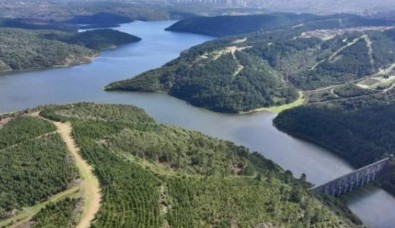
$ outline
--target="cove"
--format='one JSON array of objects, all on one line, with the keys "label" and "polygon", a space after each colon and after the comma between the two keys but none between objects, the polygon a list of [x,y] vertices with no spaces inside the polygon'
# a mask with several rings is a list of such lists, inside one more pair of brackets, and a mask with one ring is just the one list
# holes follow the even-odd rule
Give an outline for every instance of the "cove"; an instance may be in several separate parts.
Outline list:
[{"label": "cove", "polygon": [[[263,112],[241,115],[216,113],[203,109],[194,107],[182,101],[164,94],[129,93],[125,92],[104,92],[104,87],[111,82],[129,78],[144,71],[158,67],[175,58],[183,51],[190,47],[212,39],[213,38],[193,34],[168,32],[163,30],[175,21],[147,22],[136,21],[132,23],[122,25],[115,29],[141,37],[143,41],[104,52],[90,64],[74,66],[69,68],[63,68],[6,74],[0,76],[0,113],[16,111],[45,104],[59,104],[86,101],[106,103],[113,103],[132,104],[142,108],[159,122],[202,132],[211,136],[229,140],[259,152],[284,168],[291,170],[297,178],[303,173],[307,174],[308,180],[315,184],[320,184],[352,171],[352,167],[342,160],[324,149],[299,139],[294,138],[277,130],[271,123],[276,114]],[[395,222],[395,199],[383,190],[373,187],[351,194],[346,200],[348,205],[354,212],[367,226],[380,228],[392,227]]]}]

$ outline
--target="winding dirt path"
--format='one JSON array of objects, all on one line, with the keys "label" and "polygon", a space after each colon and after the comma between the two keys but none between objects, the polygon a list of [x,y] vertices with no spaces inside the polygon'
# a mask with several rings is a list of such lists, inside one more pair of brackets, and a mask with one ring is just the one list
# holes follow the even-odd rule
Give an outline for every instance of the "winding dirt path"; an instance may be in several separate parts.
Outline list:
[{"label": "winding dirt path", "polygon": [[101,192],[98,180],[92,171],[92,167],[83,159],[79,153],[79,149],[71,135],[72,127],[70,123],[53,122],[57,128],[57,130],[66,144],[68,149],[74,158],[80,174],[83,180],[81,184],[81,191],[85,202],[84,207],[81,218],[79,224],[75,227],[80,228],[86,228],[90,227],[91,222],[94,218],[100,207],[101,203]]}]

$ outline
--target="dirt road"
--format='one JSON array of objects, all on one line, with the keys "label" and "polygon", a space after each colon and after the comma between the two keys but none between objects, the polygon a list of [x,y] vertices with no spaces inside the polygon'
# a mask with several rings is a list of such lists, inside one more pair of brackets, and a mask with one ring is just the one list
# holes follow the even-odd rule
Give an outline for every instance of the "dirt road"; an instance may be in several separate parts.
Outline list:
[{"label": "dirt road", "polygon": [[92,171],[92,167],[83,159],[79,153],[79,148],[75,145],[77,145],[71,135],[72,129],[71,124],[67,123],[53,122],[56,126],[59,133],[66,144],[68,149],[74,158],[80,174],[82,178],[81,189],[82,195],[85,203],[80,222],[77,226],[77,228],[86,228],[90,227],[91,222],[94,218],[100,207],[101,197],[101,192],[98,180]]}]

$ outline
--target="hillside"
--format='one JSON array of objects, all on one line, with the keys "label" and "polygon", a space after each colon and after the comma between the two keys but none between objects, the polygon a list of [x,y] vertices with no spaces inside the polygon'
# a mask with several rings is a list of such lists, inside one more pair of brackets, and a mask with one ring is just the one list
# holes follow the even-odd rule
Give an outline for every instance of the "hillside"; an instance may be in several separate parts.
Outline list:
[{"label": "hillside", "polygon": [[73,161],[68,153],[64,143],[56,132],[56,128],[49,122],[29,116],[10,117],[0,117],[0,203],[0,227],[4,225],[2,220],[24,211],[23,208],[31,207],[46,200],[52,196],[71,188],[78,175]]},{"label": "hillside", "polygon": [[196,48],[190,52],[184,54],[178,59],[165,65],[160,69],[149,71],[130,80],[113,83],[106,87],[106,90],[119,90],[153,92],[165,91],[171,95],[185,100],[196,106],[208,108],[208,109],[221,112],[234,112],[247,111],[258,108],[286,104],[298,99],[298,95],[295,89],[278,74],[265,62],[255,56],[246,53],[236,46],[215,49],[210,52],[201,51]]},{"label": "hillside", "polygon": [[56,30],[68,32],[77,32],[79,26],[65,23],[54,22],[52,20],[51,22],[40,20],[35,19],[19,18],[15,19],[7,18],[1,18],[0,21],[0,27],[3,28],[17,28],[21,29],[42,30]]},{"label": "hillside", "polygon": [[113,13],[112,13],[101,12],[90,15],[77,15],[75,16],[71,19],[65,22],[67,22],[73,24],[91,25],[98,26],[102,26],[115,25],[123,23],[129,23],[133,21],[132,19],[126,16],[120,15]]},{"label": "hillside", "polygon": [[157,92],[166,92],[171,95],[189,102],[193,105],[221,112],[243,112],[263,108],[285,105],[294,102],[301,103],[298,94],[298,90],[307,91],[364,79],[389,67],[395,60],[395,29],[390,26],[369,26],[329,29],[315,29],[329,26],[319,20],[303,25],[279,31],[261,32],[222,38],[192,48],[182,53],[179,58],[168,63],[158,69],[146,72],[128,80],[111,83],[105,90],[115,90]]},{"label": "hillside", "polygon": [[247,14],[252,14],[266,11],[262,9],[223,7],[212,4],[185,4],[176,2],[172,0],[88,0],[81,1],[77,0],[32,0],[26,1],[0,0],[0,14],[1,18],[31,20],[37,20],[46,22],[67,23],[97,26],[103,27],[114,26],[121,23],[130,22],[134,20],[150,21],[169,20],[178,20],[198,15],[202,15]]},{"label": "hillside", "polygon": [[139,41],[140,38],[124,33],[112,30],[97,30],[80,33],[74,32],[63,32],[51,30],[33,30],[5,28],[0,28],[0,72],[16,70],[35,69],[63,66],[67,66],[89,62],[103,49]]},{"label": "hillside", "polygon": [[301,15],[301,16],[294,14],[278,14],[241,16],[227,16],[205,17],[194,17],[185,19],[177,22],[165,30],[180,32],[187,32],[219,37],[255,32],[261,30],[274,30],[283,27],[288,27],[302,23],[304,20],[313,15]]},{"label": "hillside", "polygon": [[[94,169],[94,173],[98,177],[102,194],[101,206],[92,225],[94,227],[161,227],[165,226],[176,227],[242,226],[255,227],[259,225],[278,226],[298,225],[303,226],[356,227],[349,219],[359,223],[347,209],[342,209],[340,204],[330,199],[325,200],[326,204],[333,206],[331,210],[306,192],[309,185],[303,180],[294,179],[289,171],[285,172],[272,162],[255,153],[250,153],[247,149],[222,140],[211,138],[200,133],[185,130],[175,127],[157,124],[141,110],[132,106],[116,105],[102,105],[86,103],[61,106],[49,106],[42,108],[40,115],[56,121],[71,121],[73,134],[82,155]],[[74,219],[79,218],[74,214],[79,202],[73,199],[65,199],[48,205],[31,219],[38,226],[45,225],[49,227],[58,226],[71,227],[66,224],[76,224]],[[4,160],[9,163],[9,157]]]},{"label": "hillside", "polygon": [[123,45],[136,42],[141,41],[141,38],[125,33],[118,31],[110,29],[98,29],[100,30],[95,30],[72,34],[46,34],[43,36],[45,39],[58,40],[64,42],[68,44],[82,46],[94,50],[99,50],[99,51],[104,49],[113,48]]},{"label": "hillside", "polygon": [[195,33],[212,36],[219,37],[249,33],[260,31],[271,31],[294,27],[295,26],[309,30],[319,28],[323,29],[344,28],[362,26],[393,25],[393,21],[391,20],[368,18],[347,14],[342,14],[325,16],[321,16],[310,14],[278,13],[271,13],[267,14],[238,16],[226,16],[204,17],[191,17],[177,22],[165,30],[171,31]]},{"label": "hillside", "polygon": [[[307,139],[313,142],[324,146],[345,159],[356,167],[362,167],[394,153],[393,148],[395,147],[394,120],[395,110],[394,71],[389,70],[388,72],[382,71],[380,75],[375,75],[363,81],[353,84],[329,88],[321,91],[314,91],[309,96],[310,103],[306,106],[300,107],[280,113],[274,122],[279,129],[293,135]],[[395,194],[395,168],[390,168],[387,172],[380,184],[391,193]]]},{"label": "hillside", "polygon": [[[170,18],[170,10],[159,1],[115,1],[111,0],[103,1],[88,1],[66,0],[56,1],[58,0],[33,0],[21,2],[10,0],[0,0],[0,4],[4,7],[0,7],[0,14],[4,18],[9,18],[13,19],[24,18],[36,19],[50,22],[51,21],[57,22],[80,23],[89,24],[93,22],[96,24],[122,23],[129,22],[135,19],[144,20],[164,20]],[[98,22],[94,22],[94,20],[98,20]]]}]

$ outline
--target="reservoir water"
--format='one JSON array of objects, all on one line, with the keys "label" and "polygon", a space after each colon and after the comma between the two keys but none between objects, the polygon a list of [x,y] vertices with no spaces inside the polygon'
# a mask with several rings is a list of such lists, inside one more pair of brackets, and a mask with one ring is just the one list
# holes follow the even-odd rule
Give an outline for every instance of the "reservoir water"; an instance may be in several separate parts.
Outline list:
[{"label": "reservoir water", "polygon": [[[312,144],[292,137],[277,130],[272,124],[274,114],[264,112],[241,115],[221,114],[194,107],[182,101],[163,94],[128,93],[124,92],[106,92],[102,89],[110,82],[130,78],[141,72],[158,67],[177,57],[180,52],[190,47],[212,39],[209,37],[192,34],[167,32],[163,29],[174,23],[173,21],[151,22],[136,22],[125,24],[115,29],[142,37],[142,42],[123,46],[113,50],[106,51],[91,63],[71,67],[0,75],[0,113],[16,111],[44,104],[58,104],[85,101],[112,103],[132,104],[142,108],[159,122],[178,126],[193,130],[197,130],[212,136],[233,141],[238,144],[246,146],[253,150],[261,153],[284,168],[292,171],[296,177],[305,172],[309,181],[315,184],[320,184],[352,171],[352,167],[326,150]],[[383,190],[372,187],[358,192],[347,197],[347,203],[351,210],[368,226],[380,228],[395,227],[395,199]]]}]

